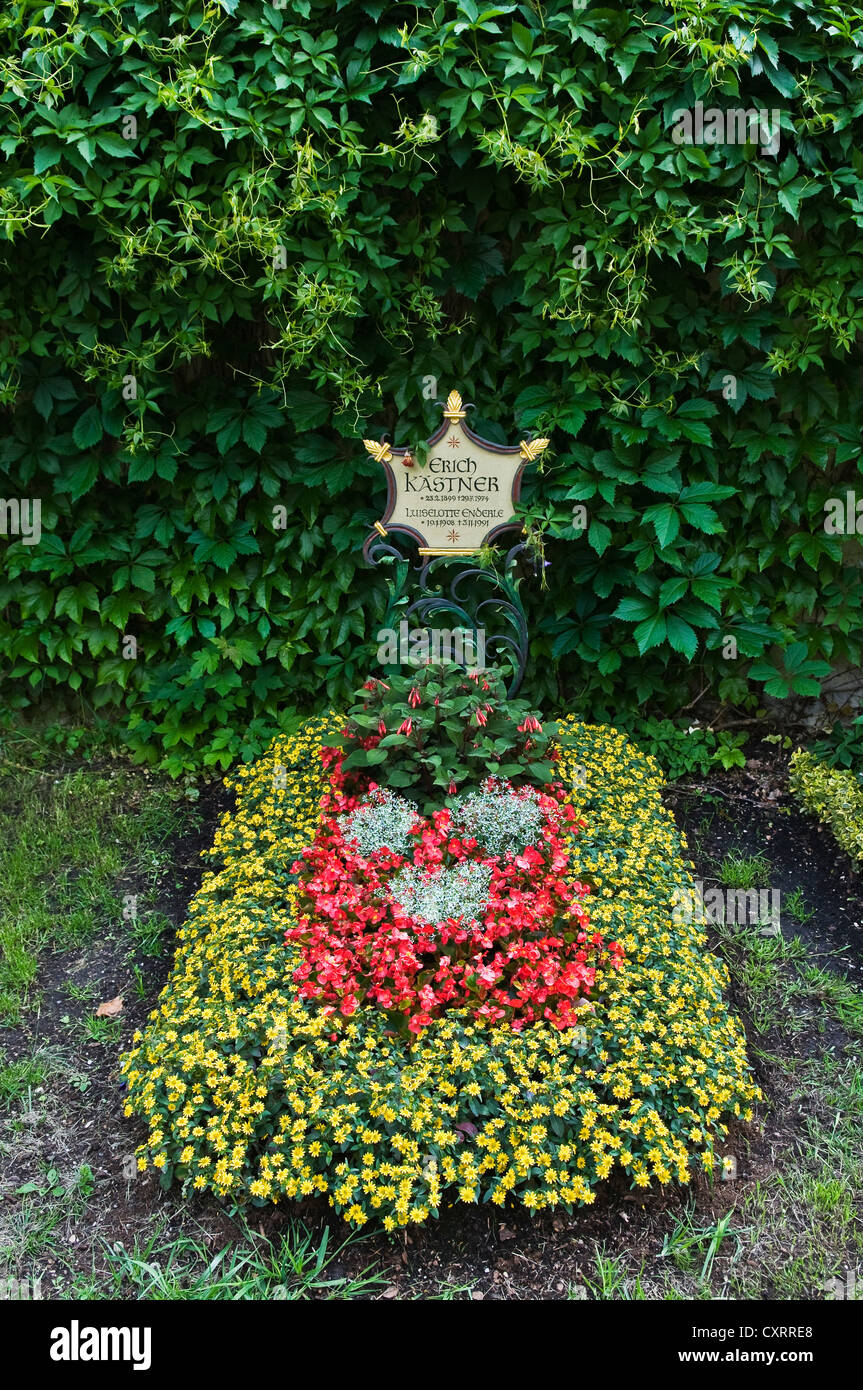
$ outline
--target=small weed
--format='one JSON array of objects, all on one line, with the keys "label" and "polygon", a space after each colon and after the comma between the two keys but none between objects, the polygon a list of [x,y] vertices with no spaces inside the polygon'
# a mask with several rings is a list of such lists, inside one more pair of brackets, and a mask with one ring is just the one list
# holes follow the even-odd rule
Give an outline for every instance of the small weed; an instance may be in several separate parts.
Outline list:
[{"label": "small weed", "polygon": [[97,998],[98,992],[98,986],[91,982],[81,985],[77,984],[72,980],[67,980],[64,986],[64,992],[70,999],[76,1002],[88,1002]]},{"label": "small weed", "polygon": [[856,1036],[863,1036],[863,995],[857,987],[842,976],[815,966],[806,966],[801,973],[813,998],[822,1003],[841,1025]]},{"label": "small weed", "polygon": [[743,1247],[742,1237],[746,1232],[736,1229],[730,1231],[730,1225],[734,1212],[730,1211],[713,1225],[699,1227],[695,1225],[693,1209],[691,1207],[681,1219],[677,1221],[673,1230],[665,1235],[659,1257],[671,1257],[682,1272],[691,1272],[701,1259],[701,1268],[696,1277],[701,1285],[709,1281],[714,1262],[725,1241],[734,1242],[733,1263],[739,1256]]},{"label": "small weed", "polygon": [[814,910],[806,907],[801,889],[797,888],[783,897],[783,907],[798,923],[803,924],[815,916]]},{"label": "small weed", "polygon": [[759,884],[766,884],[770,874],[770,863],[761,852],[753,856],[746,856],[732,852],[725,855],[719,870],[720,881],[730,888],[749,890]]},{"label": "small weed", "polygon": [[[595,1260],[597,1282],[585,1277],[583,1281],[584,1285],[597,1300],[645,1301],[648,1297],[642,1285],[643,1264],[636,1275],[628,1274],[622,1257],[611,1257],[604,1249],[596,1253]],[[567,1298],[578,1298],[582,1297],[578,1289],[571,1286]]]},{"label": "small weed", "polygon": [[51,1168],[46,1171],[43,1179],[39,1182],[30,1181],[15,1189],[15,1195],[36,1194],[44,1198],[50,1197],[59,1198],[66,1195],[66,1188],[62,1183],[58,1172],[55,1168]]},{"label": "small weed", "polygon": [[13,1062],[6,1062],[4,1057],[0,1066],[0,1106],[7,1110],[15,1104],[24,1100],[33,1089],[42,1085],[56,1067],[55,1055],[47,1049],[35,1051],[31,1056],[19,1059]]},{"label": "small weed", "polygon": [[128,936],[133,945],[144,955],[158,957],[164,954],[166,939],[172,930],[172,923],[164,914],[152,911],[135,918],[128,930]]}]

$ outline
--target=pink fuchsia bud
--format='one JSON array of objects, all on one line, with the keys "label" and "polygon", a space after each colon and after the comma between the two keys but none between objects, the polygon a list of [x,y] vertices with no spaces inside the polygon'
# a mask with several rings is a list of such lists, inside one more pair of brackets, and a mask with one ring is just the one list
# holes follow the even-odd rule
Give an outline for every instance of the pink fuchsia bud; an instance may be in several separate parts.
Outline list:
[{"label": "pink fuchsia bud", "polygon": [[411,690],[408,697],[408,703],[414,708],[418,707],[421,703],[421,695],[419,690],[415,685]]},{"label": "pink fuchsia bud", "polygon": [[517,726],[519,732],[541,732],[542,726],[540,722],[532,715],[527,715],[523,723]]},{"label": "pink fuchsia bud", "polygon": [[386,725],[383,719],[380,718],[378,728],[379,734],[382,736],[386,734]]},{"label": "pink fuchsia bud", "polygon": [[397,732],[400,734],[410,735],[412,731],[412,722],[411,718],[406,718],[399,727]]},{"label": "pink fuchsia bud", "polygon": [[485,712],[482,708],[478,708],[475,712],[476,722],[477,726],[485,726],[487,723],[487,717]]},{"label": "pink fuchsia bud", "polygon": [[454,780],[451,779],[449,785],[448,790],[448,794],[453,795],[457,792],[457,786]]}]

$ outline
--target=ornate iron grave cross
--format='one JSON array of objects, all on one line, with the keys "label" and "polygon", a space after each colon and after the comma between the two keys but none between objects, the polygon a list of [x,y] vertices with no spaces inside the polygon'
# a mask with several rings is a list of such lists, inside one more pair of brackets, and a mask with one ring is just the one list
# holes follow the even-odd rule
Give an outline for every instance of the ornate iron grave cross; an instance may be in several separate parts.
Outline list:
[{"label": "ornate iron grave cross", "polygon": [[[513,696],[521,684],[526,664],[528,644],[527,624],[519,594],[517,560],[528,548],[522,541],[508,549],[500,570],[493,563],[492,541],[519,526],[514,519],[524,468],[547,448],[549,439],[523,439],[517,446],[501,446],[481,438],[466,425],[466,408],[458,391],[449,393],[440,426],[427,442],[420,462],[409,447],[395,448],[385,441],[364,440],[364,447],[386,472],[388,493],[385,515],[366,540],[363,552],[368,564],[394,564],[395,576],[384,626],[392,631],[398,617],[400,638],[410,639],[411,652],[438,660],[447,641],[460,653],[469,637],[474,660],[462,664],[481,665],[484,653],[508,656],[514,670],[508,693]],[[406,589],[411,559],[394,543],[393,532],[416,542],[419,598],[409,604]],[[484,564],[461,568],[445,589],[441,568],[458,558],[482,553]],[[457,627],[442,629],[433,624],[441,616]],[[418,618],[421,627],[410,632],[410,618]]]}]

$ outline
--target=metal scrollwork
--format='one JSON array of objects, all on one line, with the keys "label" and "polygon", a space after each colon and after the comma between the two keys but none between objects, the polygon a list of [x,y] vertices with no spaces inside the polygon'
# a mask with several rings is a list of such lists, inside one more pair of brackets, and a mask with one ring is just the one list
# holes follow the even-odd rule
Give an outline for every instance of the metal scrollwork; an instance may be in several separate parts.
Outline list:
[{"label": "metal scrollwork", "polygon": [[[453,556],[415,557],[405,553],[395,543],[392,528],[384,534],[372,533],[363,551],[368,564],[393,566],[393,578],[384,626],[394,628],[397,621],[415,621],[415,630],[435,627],[434,620],[442,617],[473,636],[473,651],[477,650],[482,635],[481,650],[506,659],[513,669],[507,692],[512,697],[522,684],[527,661],[529,640],[527,623],[519,592],[518,560],[530,552],[522,541],[511,547],[504,557],[502,571],[490,567],[461,565],[453,577],[447,579],[447,568],[453,565]],[[407,603],[406,588],[411,567],[415,570],[419,597]]]}]

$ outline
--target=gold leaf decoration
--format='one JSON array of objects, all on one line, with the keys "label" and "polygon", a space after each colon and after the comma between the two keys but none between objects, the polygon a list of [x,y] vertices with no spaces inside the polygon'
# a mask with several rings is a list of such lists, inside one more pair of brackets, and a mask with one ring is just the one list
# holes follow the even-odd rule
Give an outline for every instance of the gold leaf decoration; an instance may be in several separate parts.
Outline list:
[{"label": "gold leaf decoration", "polygon": [[447,398],[446,406],[443,412],[444,418],[453,422],[460,420],[465,418],[466,413],[463,409],[463,405],[462,398],[459,392],[454,390],[450,392]]},{"label": "gold leaf decoration", "polygon": [[532,462],[548,447],[550,440],[546,438],[540,438],[530,441],[521,441],[519,448],[522,456],[527,462]]},{"label": "gold leaf decoration", "polygon": [[386,442],[364,439],[363,444],[367,451],[376,462],[388,462],[392,457],[391,446]]}]

